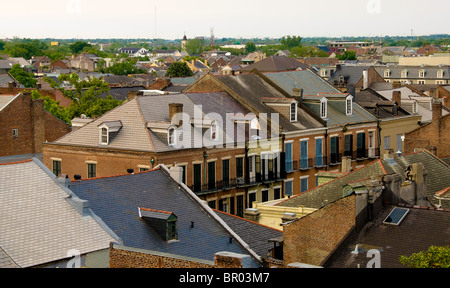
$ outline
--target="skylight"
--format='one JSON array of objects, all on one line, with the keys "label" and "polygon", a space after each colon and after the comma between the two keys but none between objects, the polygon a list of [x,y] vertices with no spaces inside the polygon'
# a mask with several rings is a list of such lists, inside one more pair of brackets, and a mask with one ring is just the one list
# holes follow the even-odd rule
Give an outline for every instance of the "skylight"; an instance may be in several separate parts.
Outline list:
[{"label": "skylight", "polygon": [[406,216],[408,214],[409,210],[410,209],[405,208],[401,208],[395,207],[385,219],[383,222],[385,224],[393,225],[397,225],[398,226]]}]

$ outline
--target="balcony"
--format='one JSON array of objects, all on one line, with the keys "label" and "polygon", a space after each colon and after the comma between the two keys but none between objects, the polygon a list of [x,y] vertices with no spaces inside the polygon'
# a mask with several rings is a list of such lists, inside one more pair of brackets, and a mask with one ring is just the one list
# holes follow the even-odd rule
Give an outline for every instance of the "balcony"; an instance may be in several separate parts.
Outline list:
[{"label": "balcony", "polygon": [[342,157],[343,155],[339,153],[332,153],[331,152],[330,157],[329,165],[339,165],[342,161]]},{"label": "balcony", "polygon": [[302,159],[301,157],[300,162],[300,166],[299,170],[307,170],[313,168],[313,158],[304,158]]},{"label": "balcony", "polygon": [[254,176],[246,178],[241,177],[218,181],[210,183],[194,185],[188,186],[191,190],[197,194],[205,194],[217,191],[219,191],[256,185],[264,183],[280,181],[284,179],[281,174],[281,172],[275,173],[269,171],[268,175],[258,173]]},{"label": "balcony", "polygon": [[322,168],[328,166],[327,160],[327,156],[322,156],[320,157],[315,157],[315,162],[314,167],[317,168]]}]

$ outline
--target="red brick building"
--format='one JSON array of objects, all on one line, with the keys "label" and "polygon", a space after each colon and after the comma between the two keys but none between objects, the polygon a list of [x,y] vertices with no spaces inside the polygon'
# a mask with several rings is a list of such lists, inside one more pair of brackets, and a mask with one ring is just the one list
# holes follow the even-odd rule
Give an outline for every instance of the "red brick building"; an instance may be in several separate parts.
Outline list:
[{"label": "red brick building", "polygon": [[33,154],[42,153],[42,146],[44,142],[50,141],[54,141],[71,131],[70,126],[46,111],[44,108],[43,100],[33,100],[30,93],[25,92],[15,95],[10,95],[4,94],[0,95],[0,156],[8,156],[26,154]]}]

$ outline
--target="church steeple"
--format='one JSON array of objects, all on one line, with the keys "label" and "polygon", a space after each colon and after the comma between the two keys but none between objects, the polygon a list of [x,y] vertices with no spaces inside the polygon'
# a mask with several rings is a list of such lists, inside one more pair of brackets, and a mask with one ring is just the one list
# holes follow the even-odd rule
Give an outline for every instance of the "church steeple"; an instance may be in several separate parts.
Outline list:
[{"label": "church steeple", "polygon": [[186,34],[184,34],[184,36],[181,42],[181,50],[184,51],[186,50],[186,45],[188,40],[187,39]]}]

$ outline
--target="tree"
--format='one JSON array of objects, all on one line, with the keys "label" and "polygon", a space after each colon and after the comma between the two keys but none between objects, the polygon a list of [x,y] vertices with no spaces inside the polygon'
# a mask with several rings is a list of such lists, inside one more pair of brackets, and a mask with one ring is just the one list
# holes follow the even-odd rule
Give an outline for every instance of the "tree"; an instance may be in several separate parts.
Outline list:
[{"label": "tree", "polygon": [[252,53],[256,51],[257,49],[256,45],[252,42],[248,42],[247,44],[246,42],[245,51],[248,53]]},{"label": "tree", "polygon": [[10,70],[9,72],[11,76],[12,76],[20,83],[26,88],[34,88],[37,82],[37,81],[32,73],[28,73],[23,70],[20,66],[19,64],[14,64]]},{"label": "tree", "polygon": [[56,101],[52,99],[48,96],[43,96],[40,94],[38,90],[33,90],[31,93],[31,98],[34,99],[44,99],[44,106],[45,110],[61,120],[66,123],[70,123],[71,120],[69,108],[59,106],[60,101]]},{"label": "tree", "polygon": [[16,40],[5,44],[4,47],[4,52],[12,57],[22,57],[28,60],[35,56],[40,56],[44,55],[43,51],[47,49],[48,45],[44,42],[37,40],[32,40],[26,39],[21,41]]},{"label": "tree", "polygon": [[115,75],[119,75],[138,74],[142,74],[146,72],[142,69],[138,68],[135,66],[136,60],[132,59],[128,59],[121,62],[114,63],[112,66],[103,69],[105,72],[114,74]]},{"label": "tree", "polygon": [[83,41],[76,41],[76,42],[70,45],[69,47],[73,54],[77,54],[81,52],[86,47],[91,47],[91,44],[88,43]]},{"label": "tree", "polygon": [[438,246],[430,246],[427,251],[422,251],[417,253],[413,253],[410,257],[402,255],[399,259],[400,263],[409,267],[410,268],[450,268],[450,246],[444,246],[446,247]]},{"label": "tree", "polygon": [[186,77],[193,76],[193,72],[188,66],[185,62],[175,62],[170,65],[165,75],[167,77]]},{"label": "tree", "polygon": [[301,46],[302,37],[298,36],[283,36],[280,41],[281,45],[282,43],[283,48],[289,50],[294,47]]},{"label": "tree", "polygon": [[337,54],[336,57],[340,60],[357,60],[356,53],[355,51],[344,51],[344,53],[342,54]]},{"label": "tree", "polygon": [[187,41],[185,49],[188,54],[200,54],[203,50],[204,40],[202,39],[192,39]]},{"label": "tree", "polygon": [[57,89],[62,92],[63,95],[72,101],[69,107],[68,116],[70,119],[81,116],[83,114],[89,117],[95,117],[100,116],[123,103],[122,101],[116,100],[110,94],[105,98],[100,97],[100,95],[109,93],[109,87],[107,83],[95,77],[85,80],[81,80],[77,74],[73,73],[71,74],[61,74],[58,78],[59,83],[64,82],[68,82],[74,89],[65,89],[60,87],[58,83],[48,77],[43,78],[50,84],[52,88]]}]

